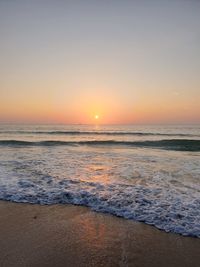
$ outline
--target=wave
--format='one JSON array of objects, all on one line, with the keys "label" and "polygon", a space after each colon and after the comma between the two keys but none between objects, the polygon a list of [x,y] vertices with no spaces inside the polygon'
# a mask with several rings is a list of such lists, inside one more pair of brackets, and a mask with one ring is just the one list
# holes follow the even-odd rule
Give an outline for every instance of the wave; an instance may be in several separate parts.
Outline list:
[{"label": "wave", "polygon": [[126,131],[128,132],[122,131],[124,132],[120,131],[0,131],[0,134],[27,134],[42,135],[40,134],[49,135],[103,135],[126,136],[177,136],[184,137],[188,136],[193,137],[200,137],[200,135],[193,134],[173,133],[164,133],[144,132],[134,132]]},{"label": "wave", "polygon": [[55,140],[35,141],[11,140],[0,140],[0,146],[71,146],[85,145],[102,146],[127,146],[132,147],[155,148],[168,150],[187,151],[200,151],[200,140],[184,139],[171,139],[167,140],[159,140],[153,141],[149,140],[145,141],[126,141],[104,140],[100,140],[78,141],[63,141]]},{"label": "wave", "polygon": [[199,223],[200,217],[200,200],[191,195],[187,196],[176,191],[166,189],[158,186],[150,188],[138,185],[133,186],[122,184],[112,184],[104,185],[96,182],[86,182],[78,180],[71,180],[63,179],[59,181],[55,180],[48,176],[42,181],[42,185],[38,185],[35,180],[32,181],[21,178],[15,187],[7,184],[0,186],[0,199],[10,201],[35,204],[71,204],[87,206],[96,211],[108,213],[128,219],[132,219],[147,223],[167,232],[172,232],[188,236],[200,237],[200,227]]}]

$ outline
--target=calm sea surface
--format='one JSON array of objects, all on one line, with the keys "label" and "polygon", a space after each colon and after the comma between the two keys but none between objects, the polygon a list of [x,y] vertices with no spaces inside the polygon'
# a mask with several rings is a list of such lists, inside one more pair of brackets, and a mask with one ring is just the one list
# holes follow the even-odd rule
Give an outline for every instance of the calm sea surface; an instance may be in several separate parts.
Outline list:
[{"label": "calm sea surface", "polygon": [[40,204],[69,203],[88,206],[97,211],[105,212],[122,217],[145,222],[165,231],[200,237],[200,126],[113,126],[64,125],[0,125],[0,199],[18,202],[36,203]]}]

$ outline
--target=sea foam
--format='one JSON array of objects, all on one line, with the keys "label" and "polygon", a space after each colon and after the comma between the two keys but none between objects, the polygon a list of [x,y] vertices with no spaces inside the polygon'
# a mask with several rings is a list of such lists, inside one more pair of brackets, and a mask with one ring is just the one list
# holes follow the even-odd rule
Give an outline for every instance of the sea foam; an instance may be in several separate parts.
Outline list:
[{"label": "sea foam", "polygon": [[159,134],[157,128],[147,127],[135,129],[135,127],[112,127],[112,134],[108,131],[110,127],[104,127],[102,131],[92,130],[89,126],[51,127],[47,126],[29,127],[22,126],[17,129],[9,127],[1,130],[0,147],[0,200],[48,205],[53,204],[71,204],[87,206],[96,211],[108,213],[128,219],[144,222],[165,231],[190,236],[200,237],[200,140],[196,137],[200,134],[198,129],[184,128],[161,129]]},{"label": "sea foam", "polygon": [[68,203],[87,206],[96,211],[106,212],[115,215],[128,219],[132,219],[156,226],[159,229],[184,235],[200,237],[200,199],[193,198],[193,195],[181,193],[174,188],[169,189],[158,186],[150,187],[138,185],[112,184],[105,185],[97,182],[88,182],[77,180],[62,179],[58,181],[49,176],[44,176],[40,183],[20,178],[15,186],[5,185],[0,187],[0,199],[19,202],[38,204],[56,204],[60,203],[64,204]]}]

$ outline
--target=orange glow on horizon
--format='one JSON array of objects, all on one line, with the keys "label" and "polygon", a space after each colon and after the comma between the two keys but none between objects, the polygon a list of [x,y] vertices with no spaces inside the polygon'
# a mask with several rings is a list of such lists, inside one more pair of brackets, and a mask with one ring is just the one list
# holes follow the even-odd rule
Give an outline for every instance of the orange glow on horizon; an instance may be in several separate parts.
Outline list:
[{"label": "orange glow on horizon", "polygon": [[17,99],[11,98],[9,100],[9,105],[7,105],[7,101],[8,96],[4,97],[4,101],[0,107],[0,121],[21,123],[38,123],[85,124],[126,124],[177,123],[183,123],[186,121],[194,122],[199,121],[199,106],[198,101],[191,103],[193,104],[180,101],[180,96],[175,102],[173,95],[169,96],[165,95],[165,99],[161,101],[154,95],[142,95],[137,98],[137,93],[130,99],[124,98],[114,92],[114,89],[108,88],[103,89],[99,87],[91,86],[91,88],[86,90],[85,87],[79,94],[75,94],[69,100],[68,96],[68,92],[53,95],[44,101],[38,94],[34,95],[26,101],[22,98]]}]

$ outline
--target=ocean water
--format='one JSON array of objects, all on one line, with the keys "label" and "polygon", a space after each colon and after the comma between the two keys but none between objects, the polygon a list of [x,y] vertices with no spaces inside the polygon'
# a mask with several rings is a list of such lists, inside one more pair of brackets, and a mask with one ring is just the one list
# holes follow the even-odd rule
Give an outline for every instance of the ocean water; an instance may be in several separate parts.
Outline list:
[{"label": "ocean water", "polygon": [[123,126],[57,125],[0,125],[0,199],[9,201],[42,204],[69,203],[87,206],[96,211],[105,212],[126,218],[144,222],[166,231],[184,235],[200,237],[200,126],[133,126],[129,125]]}]

